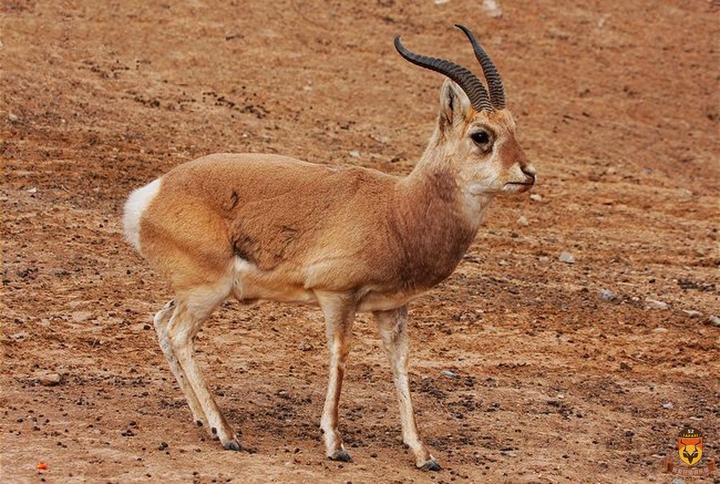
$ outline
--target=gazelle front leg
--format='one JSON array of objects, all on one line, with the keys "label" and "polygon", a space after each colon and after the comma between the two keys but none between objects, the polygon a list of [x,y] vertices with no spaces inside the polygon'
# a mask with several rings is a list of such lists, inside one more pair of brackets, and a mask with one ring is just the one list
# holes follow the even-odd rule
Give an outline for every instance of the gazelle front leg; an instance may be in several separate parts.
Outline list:
[{"label": "gazelle front leg", "polygon": [[403,442],[410,447],[415,456],[417,467],[426,470],[438,471],[442,468],[420,440],[414,415],[408,380],[408,362],[407,305],[394,310],[373,312],[377,322],[379,333],[390,360],[399,403]]},{"label": "gazelle front leg", "polygon": [[344,448],[338,429],[338,416],[340,395],[345,369],[345,364],[350,348],[352,326],[355,315],[355,304],[351,297],[342,294],[320,293],[317,297],[325,317],[327,341],[330,356],[329,379],[326,398],[321,421],[321,428],[323,432],[326,449],[326,455],[332,460],[351,462],[352,460],[348,452]]}]

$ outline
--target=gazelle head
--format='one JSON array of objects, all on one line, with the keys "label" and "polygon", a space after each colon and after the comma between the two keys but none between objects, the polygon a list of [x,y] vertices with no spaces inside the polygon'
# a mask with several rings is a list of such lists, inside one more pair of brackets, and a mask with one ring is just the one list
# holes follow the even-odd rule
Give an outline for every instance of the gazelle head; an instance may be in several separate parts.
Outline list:
[{"label": "gazelle head", "polygon": [[425,157],[436,158],[439,166],[452,171],[462,190],[470,195],[492,195],[500,193],[517,193],[529,190],[536,181],[536,171],[525,155],[515,137],[515,123],[512,115],[505,107],[505,97],[502,81],[493,63],[467,27],[455,25],[464,32],[470,41],[488,84],[488,90],[470,70],[447,60],[428,57],[409,52],[402,44],[399,37],[395,37],[395,47],[403,58],[418,66],[438,72],[446,76],[440,95],[440,109],[436,131],[426,152]]}]

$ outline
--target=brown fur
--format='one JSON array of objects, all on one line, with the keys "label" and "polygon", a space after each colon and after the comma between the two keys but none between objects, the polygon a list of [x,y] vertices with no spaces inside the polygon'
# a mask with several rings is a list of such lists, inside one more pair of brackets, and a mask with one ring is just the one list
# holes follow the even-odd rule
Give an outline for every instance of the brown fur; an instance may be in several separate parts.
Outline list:
[{"label": "brown fur", "polygon": [[[176,167],[157,182],[134,194],[126,207],[126,233],[155,269],[168,279],[177,297],[155,316],[155,325],[161,346],[197,421],[206,424],[227,449],[240,449],[236,436],[221,413],[194,360],[193,339],[205,319],[231,293],[241,300],[266,299],[319,304],[324,313],[330,358],[330,377],[322,420],[327,456],[336,460],[349,460],[337,430],[339,398],[355,312],[372,310],[389,357],[398,394],[404,442],[412,449],[418,467],[436,470],[440,467],[421,441],[414,418],[407,374],[407,302],[451,275],[473,239],[494,195],[527,190],[535,182],[534,171],[515,139],[513,118],[507,111],[475,112],[466,96],[452,81],[444,82],[438,124],[425,153],[411,174],[402,178],[359,167],[317,165],[275,155],[225,154],[210,155]],[[493,143],[477,144],[470,138],[481,129],[491,134]]]}]

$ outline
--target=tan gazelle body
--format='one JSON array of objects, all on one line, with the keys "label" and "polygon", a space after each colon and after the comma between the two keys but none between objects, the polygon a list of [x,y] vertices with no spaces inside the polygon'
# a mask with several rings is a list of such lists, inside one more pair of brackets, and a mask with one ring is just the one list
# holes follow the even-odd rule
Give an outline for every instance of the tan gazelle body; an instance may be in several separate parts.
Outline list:
[{"label": "tan gazelle body", "polygon": [[423,156],[409,176],[397,177],[361,167],[320,165],[274,155],[250,154],[215,154],[180,165],[130,196],[125,207],[125,236],[171,286],[176,296],[155,317],[155,326],[162,349],[199,425],[204,425],[227,449],[240,450],[235,432],[222,415],[194,359],[194,336],[216,307],[231,296],[245,302],[262,299],[321,306],[324,315],[330,356],[329,384],[321,424],[328,458],[350,461],[337,429],[339,398],[355,313],[372,311],[390,360],[399,399],[403,439],[413,452],[417,466],[427,470],[441,469],[418,435],[408,384],[407,303],[449,276],[467,251],[493,198],[499,194],[527,191],[535,181],[535,172],[516,141],[513,117],[505,108],[501,80],[469,30],[461,27],[473,44],[489,83],[490,95],[472,73],[452,63],[409,53],[396,37],[396,47],[406,60],[449,76],[442,86],[437,126]]}]

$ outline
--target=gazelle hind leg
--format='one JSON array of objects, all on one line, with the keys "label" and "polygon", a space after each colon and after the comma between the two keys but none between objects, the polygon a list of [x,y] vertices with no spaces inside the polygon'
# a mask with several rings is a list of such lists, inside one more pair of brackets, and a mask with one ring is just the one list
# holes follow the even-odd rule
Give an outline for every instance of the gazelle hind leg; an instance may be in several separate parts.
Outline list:
[{"label": "gazelle hind leg", "polygon": [[425,470],[440,471],[441,467],[422,442],[417,429],[410,392],[408,377],[408,359],[407,307],[405,306],[394,310],[375,312],[374,316],[377,322],[378,330],[384,346],[387,351],[391,366],[399,404],[400,415],[402,430],[403,442],[409,446],[415,456],[417,467]]},{"label": "gazelle hind leg", "polygon": [[345,369],[346,360],[349,353],[352,325],[355,314],[355,305],[350,299],[343,295],[329,294],[316,294],[325,318],[327,342],[330,355],[329,380],[321,422],[321,426],[326,448],[326,455],[332,460],[351,462],[351,457],[344,447],[338,429],[339,401]]},{"label": "gazelle hind leg", "polygon": [[225,449],[239,451],[241,447],[234,431],[230,426],[220,410],[194,358],[194,339],[203,322],[207,319],[212,312],[227,296],[230,291],[216,291],[205,288],[200,288],[195,291],[176,299],[176,307],[167,327],[167,331],[175,356],[207,420],[208,428],[212,437],[219,440]]},{"label": "gazelle hind leg", "polygon": [[167,332],[167,325],[175,310],[175,301],[171,300],[154,316],[154,324],[160,346],[167,360],[171,370],[176,379],[181,390],[185,396],[193,416],[195,422],[199,427],[208,423],[205,415],[194,391],[190,385],[177,359]]}]

